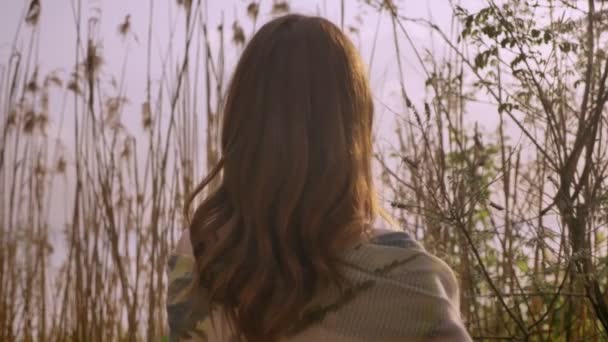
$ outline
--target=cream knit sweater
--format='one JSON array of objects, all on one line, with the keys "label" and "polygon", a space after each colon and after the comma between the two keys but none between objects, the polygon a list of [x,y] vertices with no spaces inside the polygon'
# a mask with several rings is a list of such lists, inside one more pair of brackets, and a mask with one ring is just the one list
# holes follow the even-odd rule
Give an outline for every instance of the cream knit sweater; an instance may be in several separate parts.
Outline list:
[{"label": "cream knit sweater", "polygon": [[[460,319],[458,286],[452,270],[442,261],[427,252],[404,232],[381,231],[368,243],[362,243],[344,253],[345,266],[344,271],[352,286],[347,290],[330,289],[318,294],[309,307],[308,317],[315,317],[305,324],[300,333],[282,340],[286,342],[324,341],[331,342],[386,341],[472,341]],[[217,312],[210,312],[188,297],[187,290],[192,278],[194,258],[184,255],[172,255],[169,261],[168,315],[171,341],[233,341],[230,328]]]}]

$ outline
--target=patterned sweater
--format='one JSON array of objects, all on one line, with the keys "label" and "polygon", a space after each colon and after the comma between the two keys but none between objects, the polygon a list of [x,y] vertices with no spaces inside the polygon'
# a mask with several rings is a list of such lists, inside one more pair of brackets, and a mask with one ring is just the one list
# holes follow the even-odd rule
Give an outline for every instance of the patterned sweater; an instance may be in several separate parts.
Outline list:
[{"label": "patterned sweater", "polygon": [[[395,341],[472,341],[461,321],[459,310],[459,297],[456,279],[451,269],[442,261],[425,251],[423,247],[403,232],[386,231],[376,235],[370,242],[362,243],[344,253],[345,266],[344,273],[352,285],[347,289],[340,290],[331,288],[317,295],[303,316],[308,318],[298,334],[281,340],[285,342],[325,341],[332,342]],[[174,254],[170,257],[168,265],[168,291],[167,308],[171,341],[232,341],[230,329],[215,310],[201,307],[201,302],[188,297],[195,262],[192,256]]]}]

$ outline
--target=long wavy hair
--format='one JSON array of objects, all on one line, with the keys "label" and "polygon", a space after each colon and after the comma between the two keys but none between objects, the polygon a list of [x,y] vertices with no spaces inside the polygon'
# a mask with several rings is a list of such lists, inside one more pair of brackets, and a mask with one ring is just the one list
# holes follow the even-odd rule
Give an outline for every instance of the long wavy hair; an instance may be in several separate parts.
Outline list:
[{"label": "long wavy hair", "polygon": [[249,341],[270,341],[288,335],[314,294],[334,282],[340,283],[340,252],[365,238],[370,223],[378,212],[372,178],[372,137],[373,101],[363,65],[354,46],[338,27],[323,18],[298,15],[288,15],[270,21],[257,32],[244,50],[229,86],[222,117],[221,160],[197,188],[191,199],[210,183],[216,184],[195,211],[189,228],[197,267],[197,288],[203,291],[213,307],[221,309],[239,339]]}]

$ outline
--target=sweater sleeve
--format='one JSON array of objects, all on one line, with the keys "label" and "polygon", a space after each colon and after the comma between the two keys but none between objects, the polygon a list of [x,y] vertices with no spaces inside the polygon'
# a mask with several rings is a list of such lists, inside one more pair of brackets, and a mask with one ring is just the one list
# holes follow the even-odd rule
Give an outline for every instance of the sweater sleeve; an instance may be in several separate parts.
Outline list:
[{"label": "sweater sleeve", "polygon": [[438,316],[435,320],[436,324],[430,332],[428,336],[428,341],[437,342],[467,342],[472,340],[464,326],[460,313],[460,303],[458,283],[453,271],[446,263],[432,255],[428,255],[431,260],[431,266],[435,271],[431,277],[436,277],[434,284],[439,295],[447,299],[445,309],[438,312]]},{"label": "sweater sleeve", "polygon": [[371,241],[375,244],[392,247],[397,247],[407,250],[419,252],[419,256],[404,266],[404,270],[398,278],[405,290],[403,294],[412,318],[417,322],[415,330],[417,337],[410,337],[411,340],[422,337],[424,341],[444,342],[459,342],[472,341],[465,328],[460,315],[460,298],[458,282],[451,268],[444,262],[427,251],[407,233],[400,231],[378,231]]},{"label": "sweater sleeve", "polygon": [[171,342],[176,341],[207,341],[207,328],[205,324],[205,319],[208,315],[208,309],[201,306],[201,302],[193,299],[191,293],[191,288],[193,281],[193,271],[196,263],[191,255],[174,254],[170,256],[167,266],[168,283],[167,294],[167,313],[169,329],[169,339]]}]

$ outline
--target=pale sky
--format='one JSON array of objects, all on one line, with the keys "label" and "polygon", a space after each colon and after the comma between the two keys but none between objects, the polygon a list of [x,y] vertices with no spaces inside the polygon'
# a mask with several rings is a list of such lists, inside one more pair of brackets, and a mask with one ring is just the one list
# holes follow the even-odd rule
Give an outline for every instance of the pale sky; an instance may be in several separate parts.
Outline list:
[{"label": "pale sky", "polygon": [[[175,28],[175,45],[171,49],[175,62],[184,52],[184,11],[177,6],[175,0],[126,0],[82,0],[83,17],[99,17],[99,22],[102,52],[104,58],[103,73],[106,77],[120,77],[125,52],[129,50],[126,68],[126,95],[131,100],[125,111],[132,105],[137,112],[144,97],[146,70],[146,42],[150,2],[154,3],[152,78],[160,79],[160,54],[167,52],[171,26]],[[75,58],[76,23],[71,3],[76,0],[42,1],[41,30],[38,43],[40,71],[59,69],[66,75],[72,70]],[[390,19],[385,15],[381,19],[375,57],[371,70],[371,81],[375,96],[396,109],[400,106],[398,75]],[[16,31],[20,28],[20,35],[16,45],[18,49],[24,50],[28,47],[31,28],[21,23],[28,0],[2,0],[0,15],[0,65],[5,65],[10,53]],[[364,20],[359,39],[351,35],[359,48],[365,61],[369,62],[377,18],[377,14],[360,0],[346,0],[344,26],[355,24],[357,14]],[[430,0],[426,1],[398,1],[401,11],[409,17],[430,19],[449,33],[451,18],[451,7],[448,0]],[[403,38],[401,43],[406,87],[414,102],[421,106],[424,96],[424,85],[425,75],[410,46]],[[251,26],[246,14],[246,0],[208,0],[210,22],[219,23],[222,14],[229,30],[236,17],[242,23],[246,33],[251,33]],[[308,14],[320,14],[340,24],[340,0],[293,0],[290,5],[293,11]],[[420,52],[430,48],[438,54],[445,53],[445,47],[437,37],[433,41],[428,30],[410,23],[406,28]],[[131,16],[132,29],[140,42],[126,41],[118,34],[118,27],[127,14]],[[394,115],[379,110],[377,114],[379,130],[387,125],[392,126]],[[264,22],[271,18],[270,11],[271,0],[262,0],[259,21]],[[479,6],[480,0],[460,1],[463,7],[474,8]],[[229,71],[235,60],[236,50],[232,49],[227,55],[234,57],[227,64]],[[81,25],[86,38],[86,21]],[[483,123],[488,118],[478,117]]]},{"label": "pale sky", "polygon": [[[141,132],[141,105],[145,100],[147,32],[149,24],[150,3],[154,4],[151,75],[153,81],[161,78],[161,57],[170,52],[175,67],[184,54],[184,10],[177,5],[177,0],[81,0],[83,15],[82,32],[84,38],[87,34],[87,18],[96,17],[99,21],[99,37],[103,62],[101,77],[107,81],[112,77],[120,79],[126,55],[125,74],[125,94],[129,101],[124,108],[121,122],[137,137]],[[57,68],[65,83],[75,64],[76,23],[72,4],[78,0],[41,0],[42,9],[39,25],[41,29],[33,44],[39,58],[30,62],[30,66],[39,65],[41,76]],[[400,112],[402,104],[399,87],[399,77],[390,18],[384,14],[380,21],[375,57],[370,70],[370,78],[375,97],[396,112]],[[17,50],[26,50],[30,43],[32,28],[23,22],[24,14],[30,0],[0,0],[0,76],[11,54],[14,41]],[[359,0],[345,0],[345,14],[344,23],[346,27],[356,23],[356,16],[360,16],[363,22],[359,37],[351,35],[365,62],[369,62],[378,18],[377,13]],[[429,19],[449,33],[452,19],[451,6],[448,0],[429,0],[425,1],[397,1],[400,11],[408,17]],[[425,74],[410,45],[401,33],[400,45],[405,77],[405,85],[411,99],[418,108],[422,108],[425,97]],[[251,22],[246,14],[247,0],[208,0],[209,29],[216,27],[223,15],[225,20],[226,34],[230,35],[233,20],[238,19],[248,35],[252,32]],[[52,136],[57,136],[64,140],[68,155],[74,144],[71,132],[73,113],[66,109],[63,121],[58,113],[62,110],[63,93],[58,92],[51,97],[48,132]],[[340,25],[340,0],[292,0],[291,11],[307,14],[320,14]],[[436,59],[445,54],[447,48],[438,37],[432,36],[428,29],[411,23],[405,26],[420,53],[424,54],[426,50],[433,51]],[[376,105],[376,134],[381,144],[391,144],[396,116],[382,106]],[[498,116],[493,106],[472,104],[467,122],[472,127],[477,122],[489,132],[494,130]],[[137,42],[133,37],[125,39],[118,34],[118,27],[127,14],[131,16],[132,31],[137,37]],[[262,0],[258,26],[271,18],[270,11],[272,0]],[[231,47],[228,52],[227,70],[231,70],[236,60],[237,51]],[[472,9],[478,7],[483,0],[460,1],[462,7]],[[68,216],[50,218],[58,225],[62,224]],[[173,46],[169,45],[171,28],[175,28]],[[217,37],[211,33],[212,44],[217,44]],[[72,193],[64,188],[63,193]],[[20,34],[15,42],[17,30]]]}]

